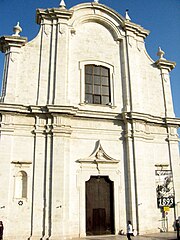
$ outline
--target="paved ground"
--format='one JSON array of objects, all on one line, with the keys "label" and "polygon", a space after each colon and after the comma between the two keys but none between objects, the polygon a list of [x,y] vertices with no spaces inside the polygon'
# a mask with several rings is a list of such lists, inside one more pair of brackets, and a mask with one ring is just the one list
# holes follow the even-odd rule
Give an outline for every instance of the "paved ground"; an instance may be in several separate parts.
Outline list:
[{"label": "paved ground", "polygon": [[[144,235],[132,237],[131,236],[132,240],[163,240],[167,239],[170,240],[175,240],[177,239],[176,234],[176,232],[170,232],[166,233],[160,233]],[[116,236],[111,236],[113,235],[108,236],[104,235],[106,236],[90,236],[83,238],[73,238],[73,240],[123,240],[128,238],[125,236],[120,235]]]}]

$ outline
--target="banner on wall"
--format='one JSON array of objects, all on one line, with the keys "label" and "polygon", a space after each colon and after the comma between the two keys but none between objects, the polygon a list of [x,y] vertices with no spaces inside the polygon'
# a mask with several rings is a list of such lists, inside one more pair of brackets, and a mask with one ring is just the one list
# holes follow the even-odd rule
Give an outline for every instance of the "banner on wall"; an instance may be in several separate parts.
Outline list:
[{"label": "banner on wall", "polygon": [[175,204],[175,200],[173,184],[173,178],[172,171],[170,170],[156,170],[155,172],[156,184],[157,202],[158,209],[159,208],[163,208],[165,207],[174,208]]}]

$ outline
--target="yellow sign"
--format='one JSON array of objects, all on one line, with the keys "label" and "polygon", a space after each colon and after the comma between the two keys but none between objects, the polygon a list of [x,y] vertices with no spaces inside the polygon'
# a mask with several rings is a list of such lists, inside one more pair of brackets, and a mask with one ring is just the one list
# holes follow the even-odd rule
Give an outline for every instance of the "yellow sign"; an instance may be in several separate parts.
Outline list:
[{"label": "yellow sign", "polygon": [[170,209],[167,205],[166,207],[165,205],[164,210],[166,212],[170,211]]}]

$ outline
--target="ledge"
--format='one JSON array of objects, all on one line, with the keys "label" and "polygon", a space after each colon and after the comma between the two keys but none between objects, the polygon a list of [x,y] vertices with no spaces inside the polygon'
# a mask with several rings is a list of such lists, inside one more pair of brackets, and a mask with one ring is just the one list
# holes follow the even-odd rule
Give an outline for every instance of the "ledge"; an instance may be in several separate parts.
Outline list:
[{"label": "ledge", "polygon": [[54,8],[50,9],[37,9],[36,12],[36,22],[37,24],[41,24],[42,20],[45,19],[51,20],[56,19],[64,19],[68,20],[72,17],[73,11],[68,10],[63,8],[64,9],[60,8]]},{"label": "ledge", "polygon": [[155,62],[155,63],[159,69],[167,69],[169,72],[175,68],[176,64],[175,62],[166,60],[167,59],[161,58],[159,59]]},{"label": "ledge", "polygon": [[28,39],[26,37],[12,36],[2,36],[0,39],[0,51],[4,53],[9,47],[17,47],[19,48],[25,45]]},{"label": "ledge", "polygon": [[122,23],[123,30],[124,29],[127,33],[127,31],[131,32],[140,37],[143,37],[144,39],[149,35],[150,31],[145,29],[139,25],[126,20]]}]

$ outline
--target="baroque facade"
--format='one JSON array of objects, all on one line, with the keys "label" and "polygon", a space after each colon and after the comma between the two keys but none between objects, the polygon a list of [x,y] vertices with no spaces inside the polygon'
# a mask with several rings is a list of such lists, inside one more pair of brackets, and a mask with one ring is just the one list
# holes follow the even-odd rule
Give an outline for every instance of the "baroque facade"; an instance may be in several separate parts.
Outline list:
[{"label": "baroque facade", "polygon": [[26,37],[19,36],[21,29],[19,25],[15,26],[13,35],[0,37],[0,50],[5,53],[5,60],[0,109],[1,122],[0,127],[0,159],[1,163],[0,176],[1,187],[0,204],[0,217],[4,224],[4,239],[59,239],[92,235],[117,234],[122,230],[126,231],[126,220],[131,220],[139,234],[167,229],[171,229],[178,213],[178,203],[180,199],[180,166],[177,129],[180,125],[180,121],[174,115],[169,73],[175,67],[175,63],[165,59],[163,51],[159,48],[157,61],[153,61],[146,52],[144,40],[150,32],[129,20],[128,15],[124,18],[112,9],[98,2],[82,3],[67,10],[63,0],[59,7],[50,9],[38,9],[36,13],[36,21],[40,26],[39,34],[29,43]]}]

